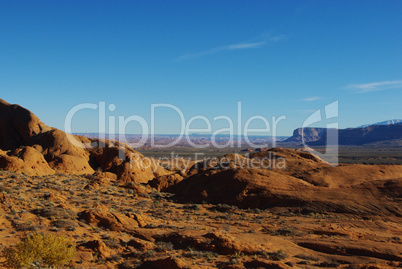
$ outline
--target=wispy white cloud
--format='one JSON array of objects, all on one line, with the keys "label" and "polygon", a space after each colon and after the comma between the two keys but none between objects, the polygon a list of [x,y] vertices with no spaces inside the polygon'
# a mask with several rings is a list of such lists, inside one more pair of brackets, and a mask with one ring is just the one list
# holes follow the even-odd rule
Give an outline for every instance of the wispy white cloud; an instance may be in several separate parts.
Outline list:
[{"label": "wispy white cloud", "polygon": [[387,81],[375,82],[364,84],[352,84],[347,86],[346,88],[352,90],[357,93],[366,93],[370,92],[379,91],[396,88],[402,88],[402,80],[397,80],[395,81]]},{"label": "wispy white cloud", "polygon": [[216,47],[211,49],[199,52],[187,54],[182,55],[175,60],[177,61],[181,61],[193,59],[198,58],[205,56],[214,54],[225,51],[241,50],[250,49],[254,49],[259,48],[265,45],[269,42],[274,42],[279,41],[285,38],[284,36],[280,35],[281,36],[265,37],[264,37],[262,41],[255,42],[255,41],[236,43],[223,46]]},{"label": "wispy white cloud", "polygon": [[302,99],[302,101],[313,102],[311,101],[316,101],[322,99],[322,97],[312,96],[314,97],[310,97]]},{"label": "wispy white cloud", "polygon": [[285,35],[276,35],[278,36],[269,37],[268,40],[273,42],[275,41],[279,41],[283,40],[287,38]]},{"label": "wispy white cloud", "polygon": [[222,49],[227,50],[233,50],[244,49],[257,48],[262,46],[266,44],[266,42],[264,41],[262,42],[246,43],[242,43],[230,45],[222,47]]}]

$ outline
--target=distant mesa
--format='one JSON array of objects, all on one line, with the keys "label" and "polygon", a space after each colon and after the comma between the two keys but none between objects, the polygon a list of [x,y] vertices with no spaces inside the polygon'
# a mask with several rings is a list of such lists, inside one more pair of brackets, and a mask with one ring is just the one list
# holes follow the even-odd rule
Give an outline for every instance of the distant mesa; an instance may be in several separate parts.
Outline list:
[{"label": "distant mesa", "polygon": [[308,142],[319,140],[324,132],[328,131],[327,130],[326,128],[313,128],[308,127],[304,128],[298,128],[294,130],[292,137],[289,138],[281,142],[290,143],[302,143],[303,141]]},{"label": "distant mesa", "polygon": [[[341,129],[338,130],[338,145],[363,145],[383,141],[402,139],[402,123],[397,120],[382,122],[384,124],[376,124],[365,127]],[[293,132],[293,136],[281,142],[282,143],[289,143],[301,145],[303,141],[309,146],[322,146],[327,145],[327,138],[328,132],[335,131],[337,130],[335,129],[307,127],[305,128],[298,128]]]},{"label": "distant mesa", "polygon": [[[361,128],[356,128],[340,129],[338,135],[339,145],[363,145],[376,142],[383,141],[393,140],[402,138],[402,124],[394,124],[390,125],[372,125],[367,127]],[[318,146],[327,145],[327,132],[324,132],[319,140],[313,142],[308,145],[314,146],[314,145]]]}]

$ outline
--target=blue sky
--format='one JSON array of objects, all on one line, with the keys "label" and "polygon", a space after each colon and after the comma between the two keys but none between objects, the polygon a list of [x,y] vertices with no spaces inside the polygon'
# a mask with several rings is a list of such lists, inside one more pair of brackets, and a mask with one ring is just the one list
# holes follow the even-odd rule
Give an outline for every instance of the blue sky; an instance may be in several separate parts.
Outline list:
[{"label": "blue sky", "polygon": [[[107,111],[107,117],[138,115],[150,123],[151,104],[166,103],[179,107],[187,120],[196,115],[204,116],[212,122],[212,129],[227,127],[224,121],[214,121],[213,117],[225,115],[237,122],[237,103],[242,102],[242,125],[250,116],[261,115],[271,121],[272,116],[287,116],[278,126],[278,135],[291,135],[293,129],[301,126],[311,113],[335,101],[339,101],[339,127],[345,128],[392,119],[402,119],[400,104],[402,97],[402,0],[379,1],[155,1],[18,1],[0,1],[0,97],[11,103],[21,104],[35,113],[48,125],[64,129],[64,120],[70,109],[81,103],[97,103],[115,104],[116,111]],[[177,133],[180,126],[177,113],[169,108],[155,110],[156,133]],[[97,111],[87,109],[79,112],[73,119],[73,132],[96,132],[98,128]],[[139,124],[132,122],[125,131],[131,133],[140,133]],[[202,121],[194,121],[193,128],[206,126]],[[262,122],[257,120],[249,126],[262,127]],[[326,126],[325,120],[314,126]]]}]

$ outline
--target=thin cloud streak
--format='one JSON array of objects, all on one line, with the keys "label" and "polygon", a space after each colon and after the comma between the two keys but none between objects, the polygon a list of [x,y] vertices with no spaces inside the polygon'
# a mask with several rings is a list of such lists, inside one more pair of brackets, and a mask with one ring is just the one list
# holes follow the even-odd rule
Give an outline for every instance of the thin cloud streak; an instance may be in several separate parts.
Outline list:
[{"label": "thin cloud streak", "polygon": [[232,45],[224,46],[223,49],[226,50],[231,50],[244,49],[257,48],[262,46],[266,44],[266,42],[257,42],[253,43],[241,43]]},{"label": "thin cloud streak", "polygon": [[259,48],[267,44],[268,41],[274,42],[279,41],[285,38],[284,36],[274,36],[276,37],[271,37],[266,39],[265,41],[253,42],[244,42],[233,44],[217,47],[207,50],[195,53],[189,54],[185,54],[177,58],[175,61],[182,61],[203,57],[209,55],[215,54],[220,52],[227,51],[241,50],[250,49],[254,49]]},{"label": "thin cloud streak", "polygon": [[346,88],[352,90],[357,93],[365,93],[379,91],[396,88],[402,88],[402,80],[398,80],[394,81],[388,81],[376,82],[364,84],[352,84],[347,86]]},{"label": "thin cloud streak", "polygon": [[313,102],[311,101],[316,101],[322,99],[322,97],[312,96],[314,97],[310,97],[302,99],[302,101]]}]

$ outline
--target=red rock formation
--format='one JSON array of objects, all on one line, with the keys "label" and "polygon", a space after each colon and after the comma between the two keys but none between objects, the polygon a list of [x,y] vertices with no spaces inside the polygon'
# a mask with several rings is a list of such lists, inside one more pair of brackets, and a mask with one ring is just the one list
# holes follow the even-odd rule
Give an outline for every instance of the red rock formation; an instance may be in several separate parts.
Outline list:
[{"label": "red rock formation", "polygon": [[[60,130],[48,126],[41,122],[38,117],[28,110],[18,105],[11,105],[0,98],[0,151],[0,169],[26,173],[30,175],[45,175],[57,173],[74,174],[92,174],[98,169],[115,174],[120,182],[126,183],[133,181],[139,183],[145,183],[154,178],[154,171],[159,175],[166,174],[165,170],[157,164],[153,163],[142,155],[125,144],[114,141],[103,141],[67,134]],[[106,146],[98,146],[101,144]]]}]

